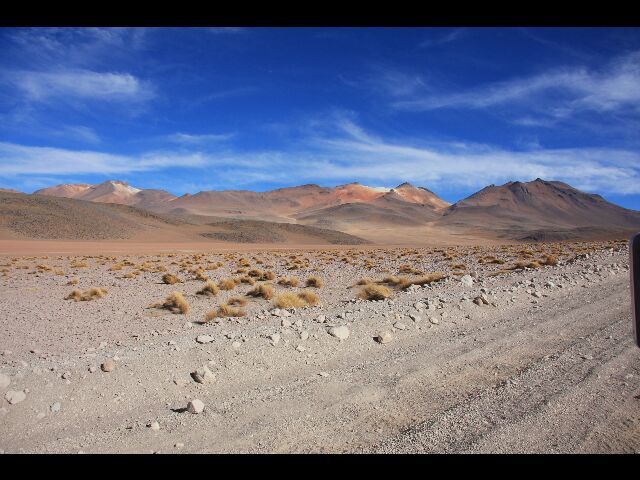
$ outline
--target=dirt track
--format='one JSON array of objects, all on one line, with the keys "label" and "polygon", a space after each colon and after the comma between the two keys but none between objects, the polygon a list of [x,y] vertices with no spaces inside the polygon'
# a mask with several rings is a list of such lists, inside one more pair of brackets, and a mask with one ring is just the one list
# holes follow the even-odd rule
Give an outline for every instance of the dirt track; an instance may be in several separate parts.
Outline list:
[{"label": "dirt track", "polygon": [[[9,335],[0,347],[14,352],[0,357],[0,371],[12,377],[9,389],[28,389],[27,400],[12,406],[2,399],[0,449],[11,452],[491,452],[640,452],[640,350],[632,344],[626,252],[623,248],[614,253],[605,251],[568,265],[487,278],[467,288],[456,280],[395,295],[393,301],[351,303],[328,290],[322,294],[334,299],[320,307],[298,311],[285,319],[294,325],[281,327],[283,318],[274,316],[184,328],[182,315],[158,317],[141,316],[138,322],[108,312],[123,300],[111,298],[64,307],[92,309],[65,331],[50,328],[43,314],[38,337],[30,337],[6,319],[1,326]],[[215,383],[204,385],[193,382],[188,373],[207,363],[217,377]],[[327,325],[349,325],[351,336],[342,342],[326,333]],[[200,398],[207,407],[199,416],[182,411],[190,398]],[[16,290],[4,288],[0,300],[4,312],[17,301]],[[393,330],[393,340],[383,346],[372,339],[379,330]],[[493,305],[479,306],[470,301],[484,287]],[[99,370],[100,362],[116,355],[117,369],[108,374]],[[42,338],[50,352],[29,353],[32,338]],[[206,333],[214,337],[213,343],[197,344],[194,337]],[[279,331],[283,339],[274,347],[266,336]],[[29,301],[35,309],[51,291]],[[416,310],[417,301],[439,306]],[[159,422],[159,432],[146,427],[153,421]],[[60,402],[60,411],[51,412],[53,403]],[[98,366],[98,372],[88,373],[88,366]],[[406,329],[391,328],[400,320]],[[527,289],[543,294],[536,299]],[[52,306],[49,316],[60,315]],[[316,321],[325,314],[327,323]]]}]

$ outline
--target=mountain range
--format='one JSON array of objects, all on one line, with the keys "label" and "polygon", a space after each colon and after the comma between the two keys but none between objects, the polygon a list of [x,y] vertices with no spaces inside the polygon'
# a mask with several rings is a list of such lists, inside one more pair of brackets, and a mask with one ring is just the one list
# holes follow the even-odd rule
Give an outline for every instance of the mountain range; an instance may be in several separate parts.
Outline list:
[{"label": "mountain range", "polygon": [[[501,186],[491,185],[451,205],[428,189],[404,183],[394,188],[369,187],[358,183],[327,187],[311,184],[259,192],[244,190],[205,191],[177,196],[163,190],[136,188],[122,181],[112,180],[97,184],[64,184],[41,189],[27,196],[33,198],[58,197],[93,203],[122,205],[154,214],[157,221],[186,222],[190,225],[226,225],[231,230],[251,230],[249,222],[266,222],[291,225],[288,230],[308,227],[323,231],[343,232],[350,235],[376,243],[427,243],[468,242],[479,239],[490,241],[525,241],[587,239],[621,237],[640,229],[640,212],[629,210],[608,202],[599,195],[586,193],[559,181],[546,181],[539,178],[529,182],[509,182]],[[200,235],[209,236],[203,230]]]}]

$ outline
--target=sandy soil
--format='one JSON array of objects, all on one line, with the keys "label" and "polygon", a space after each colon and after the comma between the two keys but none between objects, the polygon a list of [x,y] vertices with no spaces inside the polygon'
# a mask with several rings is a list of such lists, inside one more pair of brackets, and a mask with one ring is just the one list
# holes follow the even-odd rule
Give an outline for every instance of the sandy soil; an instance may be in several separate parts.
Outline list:
[{"label": "sandy soil", "polygon": [[[438,248],[378,248],[213,252],[202,254],[92,256],[0,257],[0,331],[0,395],[0,449],[6,452],[555,452],[640,452],[640,350],[633,345],[631,334],[628,258],[625,242]],[[318,306],[285,311],[274,310],[270,301],[250,299],[244,317],[202,323],[205,313],[233,295],[245,294],[251,287],[244,284],[210,298],[194,294],[203,284],[185,270],[220,261],[224,266],[206,272],[214,281],[234,276],[242,255],[252,267],[273,271],[277,277],[317,275],[324,280]],[[360,287],[351,288],[363,276],[378,280],[389,274],[398,275],[405,264],[420,272],[444,272],[447,279],[394,292],[390,299],[377,301],[355,299]],[[183,292],[191,310],[184,315],[146,307],[176,290]],[[546,258],[550,253],[558,257],[558,265],[495,274],[518,261]],[[78,302],[63,299],[73,288],[105,287],[109,292],[103,298]],[[189,374],[206,365],[216,375],[213,383],[197,384]],[[160,264],[186,281],[173,285],[161,284]],[[345,325],[351,334],[343,341],[329,334],[328,329]],[[193,398],[205,404],[203,413],[193,414],[184,410]],[[115,370],[103,373],[99,366],[109,358],[115,361]],[[470,273],[474,283],[465,286],[456,273]],[[387,344],[374,339],[383,331],[391,335]],[[11,405],[5,397],[17,398],[24,391],[25,399]],[[199,335],[211,335],[210,343],[197,343]],[[301,290],[276,285],[276,292]],[[122,278],[134,269],[141,272],[132,278]],[[71,278],[80,279],[77,286],[66,285]],[[108,269],[129,260],[122,270]],[[506,263],[489,263],[491,257]]]}]

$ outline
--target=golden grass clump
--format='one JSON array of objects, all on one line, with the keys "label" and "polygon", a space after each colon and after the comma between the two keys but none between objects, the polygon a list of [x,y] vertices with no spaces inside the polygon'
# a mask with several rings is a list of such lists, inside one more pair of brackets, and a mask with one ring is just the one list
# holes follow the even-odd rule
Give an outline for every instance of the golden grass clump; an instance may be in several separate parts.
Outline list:
[{"label": "golden grass clump", "polygon": [[73,290],[64,300],[85,301],[89,301],[95,298],[102,298],[108,293],[106,289],[101,288],[97,287],[93,287],[83,292],[79,290]]},{"label": "golden grass clump", "polygon": [[278,308],[283,308],[287,309],[292,308],[301,308],[307,306],[316,306],[319,302],[319,297],[313,292],[309,290],[304,290],[300,292],[284,292],[276,296],[273,302],[273,305]]},{"label": "golden grass clump", "polygon": [[548,255],[544,260],[540,260],[539,263],[543,265],[552,266],[556,266],[557,264],[557,257],[554,255]]},{"label": "golden grass clump", "polygon": [[205,282],[209,280],[209,277],[205,274],[203,270],[197,270],[195,273],[195,277],[196,279],[201,281],[205,281]]},{"label": "golden grass clump", "polygon": [[306,281],[306,286],[309,287],[320,288],[324,285],[322,279],[316,276],[311,276],[313,277],[309,277]]},{"label": "golden grass clump", "polygon": [[373,283],[373,282],[374,281],[367,277],[361,279],[355,284],[359,286],[366,285]]},{"label": "golden grass clump", "polygon": [[246,294],[249,296],[256,297],[261,297],[267,300],[269,300],[273,297],[274,291],[272,286],[268,284],[260,284]]},{"label": "golden grass clump", "polygon": [[261,278],[263,280],[274,280],[275,278],[275,274],[271,271],[267,271],[266,273],[265,271]]},{"label": "golden grass clump", "polygon": [[221,304],[216,311],[212,310],[206,313],[205,318],[205,322],[208,322],[216,318],[229,317],[238,317],[245,316],[246,312],[240,308],[233,307],[227,304]]},{"label": "golden grass clump", "polygon": [[225,278],[226,279],[221,279],[218,283],[218,287],[223,290],[231,290],[235,288],[236,287],[236,283],[233,279]]},{"label": "golden grass clump", "polygon": [[236,306],[244,306],[248,303],[246,298],[239,296],[233,296],[228,299],[226,303],[229,305]]},{"label": "golden grass clump", "polygon": [[318,295],[314,292],[310,290],[304,290],[300,292],[299,291],[298,296],[309,306],[315,306],[319,303],[320,299]]},{"label": "golden grass clump", "polygon": [[407,288],[412,285],[423,285],[432,283],[446,278],[446,275],[440,272],[435,272],[433,273],[427,274],[417,277],[404,281],[400,284],[401,288]]},{"label": "golden grass clump", "polygon": [[541,264],[537,261],[517,261],[514,265],[506,268],[508,270],[524,269],[525,268],[537,269],[541,267]]},{"label": "golden grass clump", "polygon": [[298,285],[299,281],[297,277],[293,277],[287,278],[288,277],[283,277],[278,280],[278,284],[291,287],[295,287]]},{"label": "golden grass clump", "polygon": [[256,282],[255,279],[249,276],[244,276],[237,279],[241,282],[239,283],[243,283],[251,285],[255,285]]},{"label": "golden grass clump", "polygon": [[358,295],[359,298],[367,300],[381,300],[391,297],[392,293],[390,289],[384,286],[371,283],[368,283],[363,286]]},{"label": "golden grass clump", "polygon": [[252,269],[248,271],[247,275],[251,277],[260,278],[262,277],[264,273],[262,270],[256,269]]},{"label": "golden grass clump", "polygon": [[166,298],[164,302],[159,302],[151,305],[149,308],[159,308],[166,309],[174,313],[184,314],[188,313],[189,309],[189,305],[184,298],[182,293],[177,291],[172,293]]},{"label": "golden grass clump", "polygon": [[170,284],[181,283],[181,280],[176,276],[170,273],[165,273],[162,277],[162,281],[166,284]]},{"label": "golden grass clump", "polygon": [[203,295],[214,296],[218,294],[219,290],[218,285],[217,287],[213,281],[208,280],[205,284],[202,289],[196,292],[196,294],[201,295]]},{"label": "golden grass clump", "polygon": [[79,282],[80,281],[76,278],[69,280],[66,285],[77,285]]}]

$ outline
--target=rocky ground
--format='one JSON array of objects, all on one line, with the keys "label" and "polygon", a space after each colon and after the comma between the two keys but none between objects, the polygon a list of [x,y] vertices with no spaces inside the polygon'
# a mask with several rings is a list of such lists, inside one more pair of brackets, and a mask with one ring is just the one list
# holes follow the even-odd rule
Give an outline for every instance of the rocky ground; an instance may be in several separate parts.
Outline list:
[{"label": "rocky ground", "polygon": [[[482,247],[384,249],[367,247],[335,250],[182,253],[153,255],[4,257],[0,259],[0,396],[0,449],[6,453],[47,452],[253,452],[640,452],[640,352],[631,337],[628,254],[625,242]],[[244,283],[211,297],[196,295],[204,280],[195,278],[198,267],[213,281],[246,275],[252,268],[273,272],[275,293],[303,290],[278,284],[277,278],[318,276],[324,285],[311,289],[321,298],[318,306],[293,309],[274,308],[272,300],[249,298],[245,316],[204,321],[206,313],[233,296],[242,296],[253,287]],[[386,282],[392,297],[376,301],[357,298],[364,276],[378,282],[391,275],[413,278],[440,271],[445,279],[402,289]],[[185,315],[147,307],[178,290],[191,307]],[[88,301],[64,300],[74,288],[85,291],[93,286],[107,289],[105,296]],[[169,271],[184,281],[168,286],[161,279]]]}]

